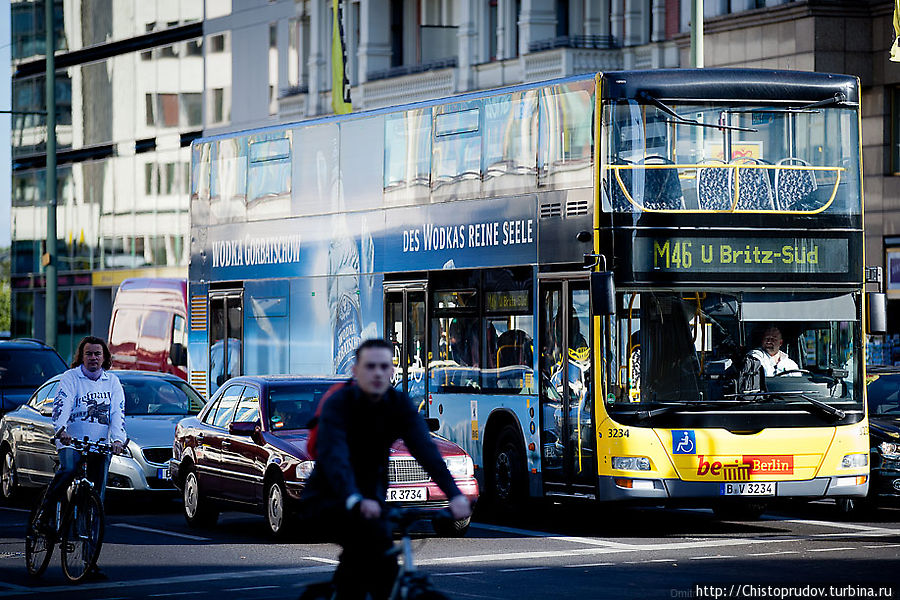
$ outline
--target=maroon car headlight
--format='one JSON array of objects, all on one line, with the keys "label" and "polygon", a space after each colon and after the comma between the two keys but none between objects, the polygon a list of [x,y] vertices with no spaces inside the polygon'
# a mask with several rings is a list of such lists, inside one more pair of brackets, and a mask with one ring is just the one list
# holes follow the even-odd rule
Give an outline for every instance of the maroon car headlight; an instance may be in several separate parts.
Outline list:
[{"label": "maroon car headlight", "polygon": [[444,460],[452,476],[457,479],[470,478],[474,476],[474,467],[472,459],[467,455],[461,455],[459,456],[454,456],[444,457]]},{"label": "maroon car headlight", "polygon": [[304,480],[308,479],[312,472],[314,467],[315,463],[314,461],[303,461],[298,464],[295,469],[296,478],[299,480]]}]

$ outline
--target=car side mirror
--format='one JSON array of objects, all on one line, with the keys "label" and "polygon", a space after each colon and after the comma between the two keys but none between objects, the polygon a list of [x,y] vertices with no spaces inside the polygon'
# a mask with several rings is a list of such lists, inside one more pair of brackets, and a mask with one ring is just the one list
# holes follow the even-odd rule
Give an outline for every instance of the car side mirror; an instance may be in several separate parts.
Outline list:
[{"label": "car side mirror", "polygon": [[39,411],[42,416],[52,417],[53,409],[53,408],[52,404],[44,404]]},{"label": "car side mirror", "polygon": [[170,358],[171,362],[174,366],[183,367],[187,367],[186,350],[184,345],[177,342],[173,342],[170,351]]},{"label": "car side mirror", "polygon": [[261,429],[260,425],[258,421],[252,422],[233,422],[229,424],[229,434],[233,435],[250,436],[254,436],[260,433]]},{"label": "car side mirror", "polygon": [[437,432],[440,428],[440,423],[438,419],[433,417],[431,418],[426,418],[425,420],[427,425],[430,432]]}]

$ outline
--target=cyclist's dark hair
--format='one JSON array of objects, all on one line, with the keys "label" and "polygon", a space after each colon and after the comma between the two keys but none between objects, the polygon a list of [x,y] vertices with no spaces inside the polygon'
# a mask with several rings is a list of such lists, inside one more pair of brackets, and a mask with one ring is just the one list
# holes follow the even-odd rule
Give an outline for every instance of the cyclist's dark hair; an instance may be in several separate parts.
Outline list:
[{"label": "cyclist's dark hair", "polygon": [[393,346],[385,340],[381,338],[374,338],[363,341],[355,351],[356,361],[359,361],[362,351],[367,349],[380,348],[386,349],[393,352]]},{"label": "cyclist's dark hair", "polygon": [[102,368],[107,371],[111,365],[111,353],[106,343],[103,339],[93,336],[87,336],[82,339],[74,356],[71,368],[76,368],[84,363],[83,356],[84,347],[88,344],[96,344],[102,346],[103,354],[103,359]]}]

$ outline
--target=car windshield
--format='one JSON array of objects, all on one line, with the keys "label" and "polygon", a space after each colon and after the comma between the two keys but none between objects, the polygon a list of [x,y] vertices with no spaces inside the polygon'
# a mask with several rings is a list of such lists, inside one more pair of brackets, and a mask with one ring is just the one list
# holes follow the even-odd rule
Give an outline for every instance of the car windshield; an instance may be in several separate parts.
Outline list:
[{"label": "car windshield", "polygon": [[0,386],[7,388],[13,387],[36,388],[42,384],[48,379],[64,371],[66,367],[62,361],[54,352],[47,350],[32,350],[28,349],[10,350],[0,350]]},{"label": "car windshield", "polygon": [[867,378],[867,400],[869,413],[872,417],[882,415],[900,418],[900,373],[870,373]]},{"label": "car windshield", "polygon": [[129,416],[152,415],[184,415],[197,414],[203,406],[204,402],[195,391],[183,382],[157,378],[128,378],[120,376],[126,400],[125,407],[125,414]]},{"label": "car windshield", "polygon": [[310,421],[313,417],[321,398],[334,382],[323,381],[321,382],[305,382],[271,386],[268,397],[268,413],[269,427],[271,431],[304,429],[309,427]]}]

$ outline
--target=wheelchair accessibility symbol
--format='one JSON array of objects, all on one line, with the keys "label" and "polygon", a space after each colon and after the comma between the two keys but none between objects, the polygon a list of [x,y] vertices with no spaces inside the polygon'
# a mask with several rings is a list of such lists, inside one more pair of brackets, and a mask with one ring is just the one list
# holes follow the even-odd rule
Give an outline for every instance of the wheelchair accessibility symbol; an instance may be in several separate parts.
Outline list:
[{"label": "wheelchair accessibility symbol", "polygon": [[672,442],[673,454],[695,454],[696,452],[695,432],[692,430],[672,430]]}]

